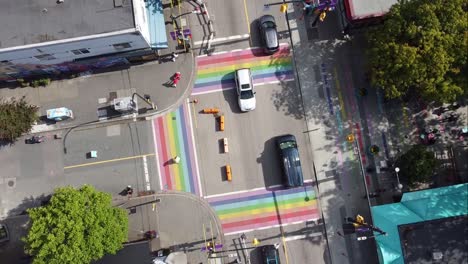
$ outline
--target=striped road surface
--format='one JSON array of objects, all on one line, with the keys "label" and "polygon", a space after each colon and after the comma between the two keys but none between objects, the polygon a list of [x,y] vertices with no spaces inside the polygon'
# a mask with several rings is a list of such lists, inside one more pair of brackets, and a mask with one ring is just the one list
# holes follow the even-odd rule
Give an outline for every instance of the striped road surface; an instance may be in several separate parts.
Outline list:
[{"label": "striped road surface", "polygon": [[260,48],[253,48],[212,54],[211,56],[201,56],[197,57],[197,76],[192,95],[215,92],[234,88],[234,72],[236,69],[247,68],[251,69],[254,85],[260,85],[270,83],[284,82],[294,80],[294,76],[290,51],[290,47],[286,44],[280,46],[280,50],[273,55],[265,56]]},{"label": "striped road surface", "polygon": [[292,224],[315,220],[319,219],[319,213],[317,205],[317,199],[310,182],[301,188],[285,189],[281,187],[276,187],[272,189],[268,190],[261,188],[248,191],[238,192],[229,194],[215,195],[207,198],[210,204],[216,211],[222,223],[224,234],[229,235],[256,230],[270,228],[275,226]]},{"label": "striped road surface", "polygon": [[[191,114],[188,101],[182,104],[178,109],[154,120],[153,121],[153,134],[156,145],[157,155],[156,160],[160,177],[160,187],[164,190],[175,190],[194,193],[201,196],[202,192],[201,187],[193,134]],[[176,164],[173,160],[176,156],[180,157],[180,162]]]}]

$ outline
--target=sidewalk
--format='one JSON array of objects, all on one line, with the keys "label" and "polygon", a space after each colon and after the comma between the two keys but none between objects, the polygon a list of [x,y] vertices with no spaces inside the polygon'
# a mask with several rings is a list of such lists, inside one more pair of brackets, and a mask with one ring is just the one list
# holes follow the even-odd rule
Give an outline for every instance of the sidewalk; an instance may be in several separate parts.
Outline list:
[{"label": "sidewalk", "polygon": [[[320,205],[323,215],[332,263],[373,263],[377,261],[376,245],[373,239],[357,242],[354,235],[343,237],[338,231],[342,230],[343,218],[360,214],[372,225],[372,220],[368,205],[393,202],[393,197],[402,194],[395,190],[396,178],[392,162],[402,153],[418,142],[419,131],[424,127],[433,126],[440,130],[445,130],[439,143],[431,147],[440,153],[440,147],[451,145],[455,150],[454,159],[458,160],[459,174],[466,174],[467,166],[459,161],[467,152],[466,142],[457,142],[452,136],[448,136],[449,129],[442,128],[435,123],[432,114],[424,114],[424,110],[416,107],[395,102],[385,102],[383,95],[380,91],[370,87],[365,75],[365,57],[366,43],[363,36],[357,34],[350,39],[344,39],[339,29],[337,12],[328,14],[326,20],[315,28],[310,28],[310,18],[298,19],[302,14],[301,6],[290,5],[288,12],[294,51],[294,60],[298,75],[298,84],[301,88],[308,134],[310,141],[316,174]],[[458,129],[466,125],[466,104],[456,110],[460,115],[457,125]],[[364,199],[366,191],[365,182],[369,192],[385,189],[378,198]],[[371,154],[369,148],[373,145],[379,146],[380,151],[377,155]],[[353,143],[347,142],[346,137],[352,133],[355,138]],[[365,95],[358,93],[363,88],[369,92]],[[363,168],[361,169],[359,158],[362,162]]]},{"label": "sidewalk", "polygon": [[301,88],[308,134],[310,142],[316,175],[319,200],[326,231],[331,263],[372,263],[377,262],[377,256],[375,242],[371,239],[360,242],[356,240],[355,235],[343,236],[342,225],[345,217],[353,217],[360,213],[368,223],[372,223],[367,200],[362,198],[366,191],[364,185],[365,180],[371,187],[373,184],[370,177],[363,178],[359,162],[358,151],[355,144],[347,142],[346,137],[350,134],[355,135],[355,141],[359,148],[364,165],[373,162],[365,150],[370,141],[364,119],[365,115],[360,108],[359,98],[356,94],[355,87],[359,87],[361,81],[363,62],[359,54],[365,49],[359,44],[344,40],[339,29],[336,12],[328,14],[326,20],[316,28],[310,28],[310,16],[301,21],[302,11],[301,6],[291,5],[288,12],[294,51],[294,59],[299,78],[298,83]]},{"label": "sidewalk", "polygon": [[170,248],[176,251],[184,251],[188,256],[190,263],[206,263],[207,256],[207,252],[200,249],[205,246],[205,239],[211,241],[212,235],[216,244],[225,244],[224,237],[220,220],[216,214],[206,201],[199,197],[189,193],[172,191],[166,191],[147,196],[131,198],[127,200],[120,198],[114,200],[114,204],[123,208],[134,208],[129,215],[129,242],[144,239],[144,233],[150,230],[154,230],[158,233],[157,238],[151,240],[151,251],[155,251],[163,248]]}]

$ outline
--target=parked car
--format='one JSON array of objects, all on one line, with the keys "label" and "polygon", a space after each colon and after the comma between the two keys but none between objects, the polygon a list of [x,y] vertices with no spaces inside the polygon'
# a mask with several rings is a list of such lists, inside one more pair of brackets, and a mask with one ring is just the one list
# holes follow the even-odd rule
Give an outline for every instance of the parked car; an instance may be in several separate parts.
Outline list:
[{"label": "parked car", "polygon": [[274,17],[270,15],[263,15],[259,20],[259,24],[258,22],[260,34],[262,41],[264,52],[268,54],[272,54],[278,51],[279,49],[279,43],[276,23]]},{"label": "parked car", "polygon": [[279,253],[277,248],[273,245],[266,245],[261,247],[260,246],[260,250],[262,255],[262,259],[264,264],[280,264],[279,257]]},{"label": "parked car", "polygon": [[45,139],[45,137],[43,136],[33,136],[30,138],[26,138],[25,141],[26,144],[37,144],[42,143]]},{"label": "parked car", "polygon": [[281,164],[283,172],[284,184],[288,187],[296,187],[303,186],[303,176],[297,143],[296,138],[292,135],[284,135],[277,138],[276,141],[279,152],[280,152]]},{"label": "parked car", "polygon": [[235,75],[235,80],[237,89],[238,101],[239,107],[242,112],[253,111],[256,107],[256,102],[255,93],[253,87],[253,83],[251,74],[250,69],[244,68],[246,69],[242,69],[236,70]]}]

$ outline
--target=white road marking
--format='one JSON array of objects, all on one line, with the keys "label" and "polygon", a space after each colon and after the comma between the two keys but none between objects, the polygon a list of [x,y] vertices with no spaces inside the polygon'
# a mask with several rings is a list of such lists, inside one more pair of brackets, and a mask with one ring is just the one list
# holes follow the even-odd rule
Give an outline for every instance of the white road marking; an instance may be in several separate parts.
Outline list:
[{"label": "white road marking", "polygon": [[142,157],[143,161],[143,165],[144,171],[145,176],[146,188],[147,191],[151,190],[151,185],[150,185],[148,169],[147,161],[147,157],[145,156]]},{"label": "white road marking", "polygon": [[[196,146],[194,135],[192,119],[192,115],[190,107],[189,108],[189,124],[191,131],[191,139],[192,137],[194,155],[196,172],[198,176],[198,182],[200,193],[200,197],[203,197],[203,194],[201,182],[201,176],[199,172],[198,160]],[[191,99],[187,98],[187,103],[190,104],[190,100]]]},{"label": "white road marking", "polygon": [[[210,195],[205,196],[204,198],[206,199],[225,196],[236,194],[240,194],[243,193],[256,191],[261,190],[268,190],[264,187],[258,187],[260,188],[256,188],[250,189],[237,191],[226,193]],[[273,188],[283,186],[281,185],[272,185],[267,188]],[[314,181],[311,179],[308,179],[304,180],[304,183],[308,183]]]},{"label": "white road marking", "polygon": [[[210,54],[210,55],[205,54],[197,56],[198,57],[205,57],[209,56],[218,55],[230,52],[233,52],[231,51],[218,51],[220,52],[215,52]],[[250,47],[245,49],[237,49],[236,51],[248,50],[255,49],[259,49],[263,47],[252,46],[254,47]],[[282,46],[286,46],[290,44],[286,43],[281,43],[278,45]]]},{"label": "white road marking", "polygon": [[[268,229],[273,228],[277,228],[281,226],[286,227],[284,226],[288,226],[300,224],[313,220],[312,219],[308,219],[310,220],[299,221],[291,223],[288,223],[280,225],[280,224],[268,226],[261,227],[259,228],[242,230],[224,234],[225,236],[234,235],[242,233],[254,232],[255,231]],[[313,219],[316,220],[318,219]]]},{"label": "white road marking", "polygon": [[160,169],[159,157],[158,155],[157,140],[155,132],[155,127],[154,120],[152,120],[152,129],[154,144],[155,152],[154,150],[155,156],[156,166],[159,179],[159,190],[163,190],[162,181],[162,177]]},{"label": "white road marking", "polygon": [[294,236],[285,237],[285,240],[286,242],[291,241],[303,239],[307,238],[314,237],[322,236],[323,234],[321,232],[317,232],[315,233],[311,233],[302,235],[298,235]]},{"label": "white road marking", "polygon": [[[215,43],[219,42],[235,40],[246,39],[247,39],[251,36],[249,34],[245,34],[241,35],[237,35],[226,37],[212,39],[211,43]],[[208,40],[203,40],[199,41],[195,41],[194,44],[195,45],[200,45],[208,42],[206,41]]]},{"label": "white road marking", "polygon": [[[230,88],[222,89],[208,90],[210,91],[197,92],[196,89],[192,92],[192,95],[198,95],[211,93],[218,92],[225,90],[227,91],[228,90],[234,89],[234,87]],[[279,80],[262,83],[258,83],[254,84],[254,87],[267,85],[268,84],[276,84],[282,82],[288,82],[295,81],[295,79],[289,79],[291,80],[287,80],[279,81]]]}]

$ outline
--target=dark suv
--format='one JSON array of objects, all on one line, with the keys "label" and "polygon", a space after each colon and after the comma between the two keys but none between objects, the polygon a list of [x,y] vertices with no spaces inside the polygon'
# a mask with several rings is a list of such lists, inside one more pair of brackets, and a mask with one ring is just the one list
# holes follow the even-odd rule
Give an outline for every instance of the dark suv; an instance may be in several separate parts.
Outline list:
[{"label": "dark suv", "polygon": [[273,245],[267,245],[260,247],[261,252],[263,261],[264,264],[280,264],[279,258],[279,254],[277,248]]},{"label": "dark suv", "polygon": [[303,186],[303,177],[299,153],[296,140],[293,135],[284,135],[277,138],[276,141],[280,154],[281,161],[281,165],[283,169],[284,184],[288,187],[296,187]]},{"label": "dark suv", "polygon": [[270,15],[265,15],[260,18],[258,23],[261,36],[265,53],[268,54],[272,54],[278,51],[279,49],[279,43],[276,23],[274,17]]}]

